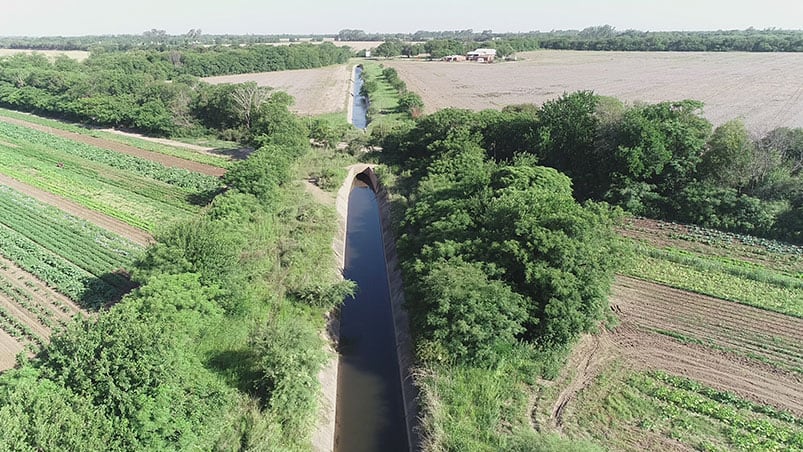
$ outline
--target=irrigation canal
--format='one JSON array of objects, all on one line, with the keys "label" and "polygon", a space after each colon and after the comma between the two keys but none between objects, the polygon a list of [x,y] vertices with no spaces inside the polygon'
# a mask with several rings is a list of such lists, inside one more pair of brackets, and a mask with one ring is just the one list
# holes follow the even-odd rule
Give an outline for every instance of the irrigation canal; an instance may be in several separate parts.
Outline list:
[{"label": "irrigation canal", "polygon": [[[376,195],[360,174],[354,180],[348,201],[345,264],[344,277],[357,283],[358,291],[354,298],[346,300],[341,310],[340,327],[338,385],[336,417],[335,452],[409,451],[395,334],[384,245]],[[354,89],[353,124],[364,129],[367,102],[358,94],[362,68],[358,68]]]}]

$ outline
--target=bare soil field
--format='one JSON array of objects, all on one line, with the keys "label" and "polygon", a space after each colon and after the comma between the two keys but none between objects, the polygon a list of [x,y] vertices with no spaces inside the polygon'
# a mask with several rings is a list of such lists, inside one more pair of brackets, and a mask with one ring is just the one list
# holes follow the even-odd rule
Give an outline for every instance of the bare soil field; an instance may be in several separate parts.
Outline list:
[{"label": "bare soil field", "polygon": [[490,108],[499,109],[510,104],[533,103],[539,105],[564,93],[580,90],[592,90],[597,94],[616,97],[627,103],[693,99],[705,102],[704,116],[716,125],[738,118],[744,121],[750,131],[760,134],[780,126],[803,127],[803,54],[787,53],[748,53],[660,52],[592,52],[543,50],[518,54],[519,61],[491,64],[432,62],[399,59],[383,61],[384,65],[396,68],[409,89],[422,95],[428,113],[448,107],[478,110]]},{"label": "bare soil field", "polygon": [[44,203],[54,206],[67,213],[92,223],[141,245],[146,246],[154,241],[153,237],[146,232],[132,226],[117,219],[92,210],[70,200],[26,184],[4,175],[0,173],[0,183]]},{"label": "bare soil field", "polygon": [[[621,323],[612,333],[612,339],[618,351],[637,367],[662,370],[690,378],[720,390],[730,391],[752,400],[803,415],[803,385],[800,374],[784,369],[803,364],[803,319],[796,318],[667,287],[653,283],[619,276],[614,288],[611,306],[619,315]],[[678,333],[694,341],[688,344],[658,331]]]},{"label": "bare soil field", "polygon": [[0,48],[0,57],[9,56],[22,53],[27,54],[35,53],[45,55],[49,60],[54,60],[59,56],[65,56],[80,61],[86,60],[89,56],[89,51],[70,51],[48,50],[13,49]]},{"label": "bare soil field", "polygon": [[[87,314],[66,297],[56,292],[39,279],[16,266],[10,261],[0,256],[0,308],[29,329],[36,335],[47,340],[55,329],[64,328],[76,315]],[[19,352],[24,350],[26,345],[32,345],[30,338],[23,337],[15,338],[6,331],[0,328],[0,372],[12,367],[15,363],[15,357]]]},{"label": "bare soil field", "polygon": [[265,86],[286,92],[295,98],[295,103],[291,108],[294,112],[304,115],[315,115],[345,111],[350,86],[351,66],[346,64],[319,68],[221,76],[204,78],[203,80],[211,84],[255,82],[260,86]]},{"label": "bare soil field", "polygon": [[149,151],[121,143],[63,130],[8,117],[0,117],[0,121],[29,128],[75,141],[156,162],[170,167],[181,168],[200,173],[217,177],[222,176],[226,170],[222,168],[191,161],[172,156]]},{"label": "bare soil field", "polygon": [[[619,317],[619,325],[596,334],[583,336],[573,350],[557,380],[541,382],[532,402],[531,419],[533,428],[587,438],[590,428],[595,432],[592,436],[614,450],[699,450],[700,439],[716,441],[716,433],[703,427],[689,426],[689,435],[674,436],[670,432],[677,418],[668,407],[647,396],[642,402],[633,401],[632,388],[627,391],[629,376],[658,371],[691,379],[705,386],[732,393],[761,405],[767,405],[798,416],[803,414],[803,372],[799,367],[803,358],[803,320],[664,286],[650,282],[619,276],[615,282],[611,299],[611,309]],[[659,416],[669,416],[667,420],[632,417],[631,409],[639,411],[641,402],[657,408]]]}]

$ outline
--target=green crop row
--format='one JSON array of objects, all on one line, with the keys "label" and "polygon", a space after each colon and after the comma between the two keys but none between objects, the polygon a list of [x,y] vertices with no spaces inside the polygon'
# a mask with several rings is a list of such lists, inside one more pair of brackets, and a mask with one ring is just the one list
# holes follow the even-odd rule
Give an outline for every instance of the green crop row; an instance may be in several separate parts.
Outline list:
[{"label": "green crop row", "polygon": [[179,187],[156,181],[147,177],[109,167],[105,165],[68,155],[59,155],[51,149],[32,146],[12,148],[7,147],[0,139],[0,148],[3,152],[3,159],[8,166],[29,171],[35,169],[37,174],[55,174],[89,180],[98,180],[122,190],[140,195],[150,199],[159,201],[181,209],[188,209],[187,200],[193,193]]},{"label": "green crop row", "polygon": [[702,384],[694,380],[679,376],[672,375],[659,371],[649,372],[650,377],[676,388],[694,392],[713,400],[741,409],[748,410],[785,422],[803,427],[803,418],[800,418],[788,412],[766,405],[756,403],[742,398],[735,394],[725,391],[720,391]]},{"label": "green crop row", "polygon": [[659,249],[650,246],[636,245],[638,252],[653,257],[693,267],[702,270],[726,273],[735,276],[767,283],[781,287],[795,289],[803,289],[803,275],[793,275],[772,269],[762,265],[730,257],[703,255],[685,250],[668,247]]},{"label": "green crop row", "polygon": [[[737,407],[732,406],[731,402],[724,403],[714,400],[699,393],[666,385],[645,374],[636,374],[629,378],[628,383],[646,395],[650,396],[683,410],[718,420],[729,427],[730,438],[731,442],[740,447],[746,444],[761,444],[764,450],[798,450],[803,449],[803,431],[786,422],[773,422],[767,419],[747,415]],[[740,430],[748,433],[747,435],[741,434]]]},{"label": "green crop row", "polygon": [[112,286],[107,282],[94,276],[90,273],[6,226],[0,224],[0,253],[20,267],[37,277],[59,292],[83,306],[88,307],[97,307],[108,301],[120,296],[121,290]]},{"label": "green crop row", "polygon": [[47,206],[8,188],[0,186],[0,222],[40,245],[57,253],[95,276],[101,276],[111,271],[130,264],[141,251],[141,247],[85,221],[70,216],[53,207]]},{"label": "green crop row", "polygon": [[65,160],[69,156],[75,157],[103,164],[110,167],[140,175],[191,191],[200,192],[215,190],[220,186],[219,180],[215,177],[189,171],[185,169],[169,167],[152,161],[70,140],[54,135],[0,121],[0,136],[4,140],[18,145],[23,148],[36,147],[41,151],[45,149],[49,150],[61,160]]},{"label": "green crop row", "polygon": [[226,169],[233,164],[228,158],[207,153],[194,151],[180,147],[163,144],[131,136],[93,129],[89,129],[76,125],[0,108],[0,116],[13,118],[66,131],[99,138],[132,146],[148,151],[155,152]]},{"label": "green crop row", "polygon": [[27,341],[33,347],[28,349],[34,352],[45,345],[45,340],[32,331],[30,327],[21,322],[13,316],[4,308],[0,305],[0,328],[8,334],[16,339]]},{"label": "green crop row", "polygon": [[711,268],[697,268],[694,264],[673,262],[672,260],[652,256],[647,253],[638,253],[624,268],[624,273],[632,276],[707,295],[781,313],[803,318],[803,290],[793,287],[782,287],[769,282],[763,282]]},{"label": "green crop row", "polygon": [[4,148],[0,142],[0,172],[28,184],[79,203],[88,208],[113,217],[144,230],[152,231],[157,224],[166,224],[199,209],[187,203],[188,194],[180,189],[153,181],[141,180],[134,176],[127,178],[123,175],[93,173],[80,167],[68,166],[60,167],[54,162],[49,162],[38,157],[26,155]]}]

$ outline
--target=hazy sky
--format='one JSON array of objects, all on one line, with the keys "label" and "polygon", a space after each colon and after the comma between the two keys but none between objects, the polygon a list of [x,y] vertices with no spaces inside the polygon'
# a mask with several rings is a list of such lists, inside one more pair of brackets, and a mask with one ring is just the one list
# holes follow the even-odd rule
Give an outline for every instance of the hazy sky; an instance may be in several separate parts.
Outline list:
[{"label": "hazy sky", "polygon": [[370,32],[412,32],[419,30],[489,29],[500,32],[563,29],[580,29],[593,25],[609,24],[620,30],[632,28],[642,30],[701,30],[763,28],[803,29],[803,3],[798,0],[616,0],[602,1],[580,0],[499,0],[476,2],[468,0],[403,0],[397,1],[365,0],[128,0],[124,2],[113,0],[0,0],[0,35],[31,35],[137,34],[153,28],[166,30],[169,34],[180,34],[196,27],[209,34],[335,33],[344,28],[360,29]]}]

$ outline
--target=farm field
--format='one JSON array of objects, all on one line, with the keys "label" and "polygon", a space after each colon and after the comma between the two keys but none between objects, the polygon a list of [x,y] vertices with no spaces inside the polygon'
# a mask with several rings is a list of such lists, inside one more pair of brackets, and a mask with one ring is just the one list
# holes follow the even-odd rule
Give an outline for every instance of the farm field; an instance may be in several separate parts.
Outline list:
[{"label": "farm field", "polygon": [[291,110],[302,115],[317,115],[345,111],[347,98],[350,87],[351,65],[337,65],[320,68],[234,75],[203,78],[203,80],[211,84],[232,83],[255,82],[260,86],[266,86],[286,92],[295,99],[295,103],[291,106]]},{"label": "farm field", "polygon": [[21,126],[0,122],[0,173],[26,184],[68,199],[88,208],[117,219],[151,233],[157,224],[164,224],[198,210],[190,201],[218,188],[219,182],[217,178],[177,168],[170,168],[154,162],[77,142]]},{"label": "farm field", "polygon": [[704,116],[716,126],[734,118],[741,118],[751,132],[761,134],[777,127],[803,127],[803,80],[800,75],[803,68],[803,55],[794,53],[774,53],[630,52],[589,52],[544,50],[518,53],[519,61],[490,64],[431,62],[400,59],[383,61],[384,65],[396,68],[410,90],[421,95],[428,113],[448,107],[478,110],[489,108],[498,109],[510,104],[533,103],[539,105],[564,93],[580,90],[592,90],[597,94],[616,97],[626,102],[653,102],[687,99],[695,99],[705,102]]},{"label": "farm field", "polygon": [[42,203],[4,185],[0,185],[0,333],[0,371],[13,365],[15,354],[23,350],[33,354],[46,343],[52,333],[65,327],[74,316],[97,308],[120,297],[131,289],[132,285],[123,269],[132,263],[142,250],[140,246],[90,223],[67,214],[56,208]]},{"label": "farm field", "polygon": [[161,148],[149,147],[154,150],[145,149],[128,144],[121,141],[116,141],[64,129],[70,127],[58,128],[44,124],[0,114],[0,121],[10,124],[35,130],[92,146],[152,161],[173,168],[178,168],[211,176],[219,177],[225,173],[225,159],[213,160],[212,155],[205,159],[201,157],[195,157],[192,152],[182,152],[165,147]]},{"label": "farm field", "polygon": [[0,57],[9,56],[19,54],[30,54],[32,53],[44,55],[49,59],[53,60],[58,57],[63,55],[75,60],[80,61],[86,60],[89,56],[89,51],[81,51],[75,50],[71,51],[53,50],[39,50],[17,49],[0,48]]},{"label": "farm field", "polygon": [[[646,219],[628,219],[619,232],[634,243],[634,264],[616,279],[609,305],[617,321],[594,335],[586,335],[575,348],[557,383],[543,385],[537,393],[532,416],[535,428],[560,432],[572,438],[594,440],[613,450],[803,450],[803,319],[800,314],[803,303],[803,249],[778,242]],[[696,282],[691,275],[695,270],[703,276]]]}]

